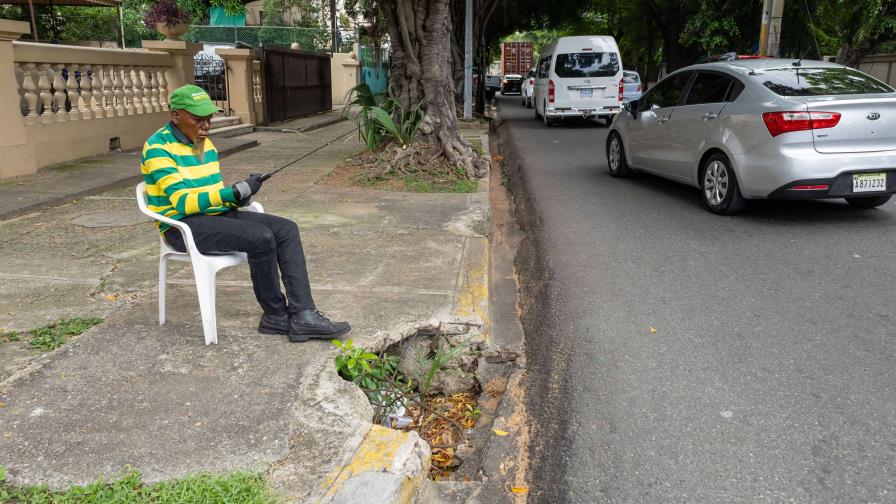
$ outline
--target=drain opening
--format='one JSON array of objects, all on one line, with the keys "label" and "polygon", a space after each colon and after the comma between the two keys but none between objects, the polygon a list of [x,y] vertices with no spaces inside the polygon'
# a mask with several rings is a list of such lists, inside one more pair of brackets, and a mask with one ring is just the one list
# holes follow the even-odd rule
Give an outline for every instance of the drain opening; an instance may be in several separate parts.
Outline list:
[{"label": "drain opening", "polygon": [[353,382],[363,390],[374,407],[373,422],[395,429],[416,431],[432,448],[430,478],[437,480],[471,479],[477,476],[481,447],[472,442],[476,431],[483,430],[482,421],[491,419],[489,414],[497,403],[494,399],[495,379],[484,381],[489,405],[481,404],[483,367],[495,366],[483,359],[484,341],[478,326],[466,324],[441,324],[418,328],[414,333],[377,354],[355,346],[351,340],[335,344],[341,349],[335,364],[342,378]]}]

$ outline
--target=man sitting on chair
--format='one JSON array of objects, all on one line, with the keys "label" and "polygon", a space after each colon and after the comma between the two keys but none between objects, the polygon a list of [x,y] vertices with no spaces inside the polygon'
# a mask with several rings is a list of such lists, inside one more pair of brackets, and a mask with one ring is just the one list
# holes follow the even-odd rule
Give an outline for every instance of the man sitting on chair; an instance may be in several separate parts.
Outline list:
[{"label": "man sitting on chair", "polygon": [[[251,197],[259,191],[262,183],[258,174],[252,174],[247,179],[225,188],[220,172],[217,152],[208,137],[212,116],[220,111],[201,87],[186,85],[175,89],[169,100],[170,122],[150,136],[143,148],[141,168],[146,184],[149,208],[164,216],[179,220],[189,226],[198,250],[204,254],[243,252],[247,253],[254,293],[263,310],[258,331],[267,334],[288,334],[289,341],[300,342],[315,339],[330,339],[347,333],[351,328],[347,322],[333,322],[316,309],[311,292],[303,249],[297,224],[290,220],[268,214],[237,210],[251,203]],[[178,251],[186,252],[184,240],[179,231],[163,223],[157,223],[166,242]],[[286,291],[285,297],[280,288],[281,277]]]}]

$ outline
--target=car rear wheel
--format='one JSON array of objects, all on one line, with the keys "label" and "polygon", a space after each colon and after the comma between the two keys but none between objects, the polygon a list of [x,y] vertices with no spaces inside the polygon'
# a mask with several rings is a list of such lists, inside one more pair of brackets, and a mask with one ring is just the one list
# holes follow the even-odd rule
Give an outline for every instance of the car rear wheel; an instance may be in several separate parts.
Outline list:
[{"label": "car rear wheel", "polygon": [[845,198],[848,204],[852,207],[869,209],[878,207],[886,203],[890,200],[892,195],[889,194],[872,197],[851,197]]},{"label": "car rear wheel", "polygon": [[607,155],[608,169],[611,176],[616,177],[626,177],[631,175],[631,169],[626,160],[624,149],[621,138],[618,133],[612,132],[607,143]]},{"label": "car rear wheel", "polygon": [[720,153],[714,153],[706,160],[700,170],[700,186],[704,202],[708,209],[714,213],[725,215],[732,215],[737,213],[743,208],[745,201],[741,193],[733,170],[727,157]]}]

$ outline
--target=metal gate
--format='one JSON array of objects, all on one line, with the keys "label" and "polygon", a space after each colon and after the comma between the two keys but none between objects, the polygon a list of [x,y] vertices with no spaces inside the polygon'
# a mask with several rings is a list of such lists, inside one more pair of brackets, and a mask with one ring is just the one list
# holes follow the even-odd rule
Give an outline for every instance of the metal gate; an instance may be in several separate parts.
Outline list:
[{"label": "metal gate", "polygon": [[196,85],[201,87],[206,90],[210,97],[218,107],[224,110],[223,114],[227,116],[231,115],[231,110],[229,104],[226,65],[225,61],[219,57],[210,55],[209,53],[201,52],[194,56],[194,76]]},{"label": "metal gate", "polygon": [[332,106],[331,71],[331,55],[278,48],[264,48],[264,81],[267,118],[270,123],[331,110]]}]

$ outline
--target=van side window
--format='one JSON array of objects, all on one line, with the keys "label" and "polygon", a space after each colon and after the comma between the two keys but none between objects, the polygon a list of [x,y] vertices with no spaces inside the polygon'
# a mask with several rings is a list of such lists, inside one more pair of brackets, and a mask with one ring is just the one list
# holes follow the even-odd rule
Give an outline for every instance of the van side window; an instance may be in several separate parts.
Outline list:
[{"label": "van side window", "polygon": [[538,71],[538,78],[546,78],[548,73],[548,69],[550,64],[551,57],[549,56],[544,58],[539,62]]}]

